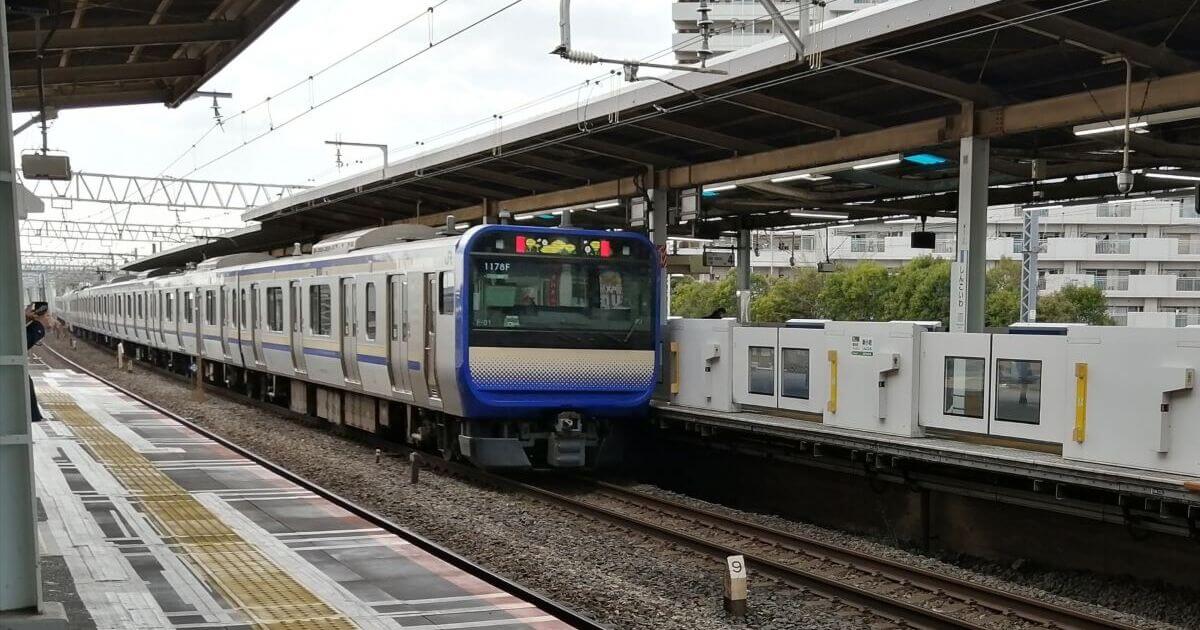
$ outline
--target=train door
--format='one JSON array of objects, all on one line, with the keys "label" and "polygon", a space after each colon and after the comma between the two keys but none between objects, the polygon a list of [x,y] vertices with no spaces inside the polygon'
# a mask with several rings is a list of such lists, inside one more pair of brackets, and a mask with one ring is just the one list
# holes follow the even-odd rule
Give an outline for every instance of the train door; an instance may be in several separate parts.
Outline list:
[{"label": "train door", "polygon": [[430,398],[440,398],[437,375],[436,336],[437,305],[439,296],[438,273],[425,273],[423,302],[424,347],[424,364],[423,368],[426,380],[427,390]]},{"label": "train door", "polygon": [[303,349],[303,328],[302,289],[299,281],[290,281],[289,286],[289,302],[290,344],[295,372],[304,374],[306,371]]},{"label": "train door", "polygon": [[392,388],[395,393],[408,397],[412,395],[409,378],[408,357],[409,322],[408,309],[408,286],[406,274],[397,274],[388,277],[388,300],[387,315],[390,332],[388,353]]},{"label": "train door", "polygon": [[360,378],[357,361],[357,347],[358,317],[356,284],[353,279],[342,279],[340,288],[342,337],[341,352],[344,373],[346,380],[356,383],[360,382]]},{"label": "train door", "polygon": [[173,313],[174,325],[172,329],[174,345],[178,348],[183,348],[182,335],[181,336],[182,329],[183,310],[181,301],[182,291],[178,289],[173,290],[174,298],[172,307]]},{"label": "train door", "polygon": [[253,282],[250,286],[250,319],[249,323],[251,342],[255,364],[260,366],[264,364],[262,348],[260,293],[260,285]]}]

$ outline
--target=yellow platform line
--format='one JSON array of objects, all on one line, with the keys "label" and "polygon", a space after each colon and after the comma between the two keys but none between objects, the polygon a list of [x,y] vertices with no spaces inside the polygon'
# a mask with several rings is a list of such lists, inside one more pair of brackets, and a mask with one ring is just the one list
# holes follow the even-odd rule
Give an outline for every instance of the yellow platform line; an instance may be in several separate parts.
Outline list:
[{"label": "yellow platform line", "polygon": [[37,392],[42,405],[73,430],[94,455],[143,505],[145,512],[165,536],[174,538],[181,550],[180,555],[188,561],[209,584],[249,617],[256,627],[266,629],[336,629],[357,627],[352,622],[298,582],[255,547],[246,541],[144,456],[118,437],[84,410],[65,392],[49,390]]}]

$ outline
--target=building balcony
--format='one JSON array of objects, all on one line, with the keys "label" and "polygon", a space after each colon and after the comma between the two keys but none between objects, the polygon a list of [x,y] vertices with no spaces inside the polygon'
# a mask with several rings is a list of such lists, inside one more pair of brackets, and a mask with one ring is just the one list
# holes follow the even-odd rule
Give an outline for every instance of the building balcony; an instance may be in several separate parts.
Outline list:
[{"label": "building balcony", "polygon": [[1131,253],[1131,240],[1095,240],[1095,253],[1102,255],[1126,255]]},{"label": "building balcony", "polygon": [[1200,326],[1200,314],[1196,313],[1175,313],[1175,326],[1177,327]]},{"label": "building balcony", "polygon": [[1200,239],[1182,239],[1178,241],[1177,253],[1181,255],[1200,255]]},{"label": "building balcony", "polygon": [[1192,276],[1181,276],[1176,278],[1176,290],[1182,292],[1200,292],[1200,277]]},{"label": "building balcony", "polygon": [[1093,276],[1093,284],[1096,288],[1106,292],[1117,291],[1128,291],[1130,286],[1130,276],[1126,275],[1112,276],[1097,276]]}]

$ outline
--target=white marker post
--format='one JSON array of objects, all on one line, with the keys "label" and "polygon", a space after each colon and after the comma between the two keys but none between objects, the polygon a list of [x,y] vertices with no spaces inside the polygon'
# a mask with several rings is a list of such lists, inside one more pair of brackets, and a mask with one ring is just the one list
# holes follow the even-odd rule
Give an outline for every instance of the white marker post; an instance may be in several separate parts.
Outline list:
[{"label": "white marker post", "polygon": [[744,558],[741,554],[726,557],[726,572],[724,578],[724,597],[723,601],[725,610],[736,617],[742,617],[746,615],[747,609],[747,595],[748,591],[747,578],[747,570]]},{"label": "white marker post", "polygon": [[123,370],[124,356],[124,347],[123,342],[119,342],[117,346],[117,366],[119,371]]}]

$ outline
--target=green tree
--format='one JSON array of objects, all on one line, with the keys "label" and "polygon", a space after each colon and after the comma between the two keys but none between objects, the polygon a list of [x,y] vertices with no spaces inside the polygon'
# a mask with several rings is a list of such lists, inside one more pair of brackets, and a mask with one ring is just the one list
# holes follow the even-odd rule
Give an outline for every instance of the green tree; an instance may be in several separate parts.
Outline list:
[{"label": "green tree", "polygon": [[833,273],[826,279],[818,297],[820,315],[829,319],[845,321],[878,321],[886,318],[887,312],[886,300],[891,287],[891,278],[886,268],[875,262],[860,262],[852,267],[841,269]]},{"label": "green tree", "polygon": [[1066,286],[1057,292],[1040,298],[1038,302],[1038,321],[1043,322],[1068,323],[1084,323],[1092,325],[1112,325],[1113,321],[1107,313],[1107,304],[1103,291],[1091,286]]},{"label": "green tree", "polygon": [[986,281],[985,324],[990,327],[1006,327],[1019,319],[1020,309],[1020,287],[1021,265],[1016,261],[1005,257],[986,273]]},{"label": "green tree", "polygon": [[[718,308],[724,308],[728,317],[737,316],[736,273],[730,273],[720,280],[704,282],[697,281],[689,277],[672,279],[672,290],[671,314],[687,318],[700,318],[708,316]],[[765,276],[754,273],[751,277],[751,287],[752,305],[755,300],[768,292],[769,282]]]},{"label": "green tree", "polygon": [[823,277],[812,268],[802,268],[797,270],[793,276],[776,278],[769,281],[769,287],[763,295],[752,302],[751,309],[751,320],[758,322],[781,322],[795,318],[813,318],[818,316],[819,310],[818,297],[823,284]]},{"label": "green tree", "polygon": [[950,276],[950,262],[927,256],[914,259],[899,268],[892,278],[891,289],[886,298],[886,318],[894,320],[941,321],[944,325],[949,322]]}]

